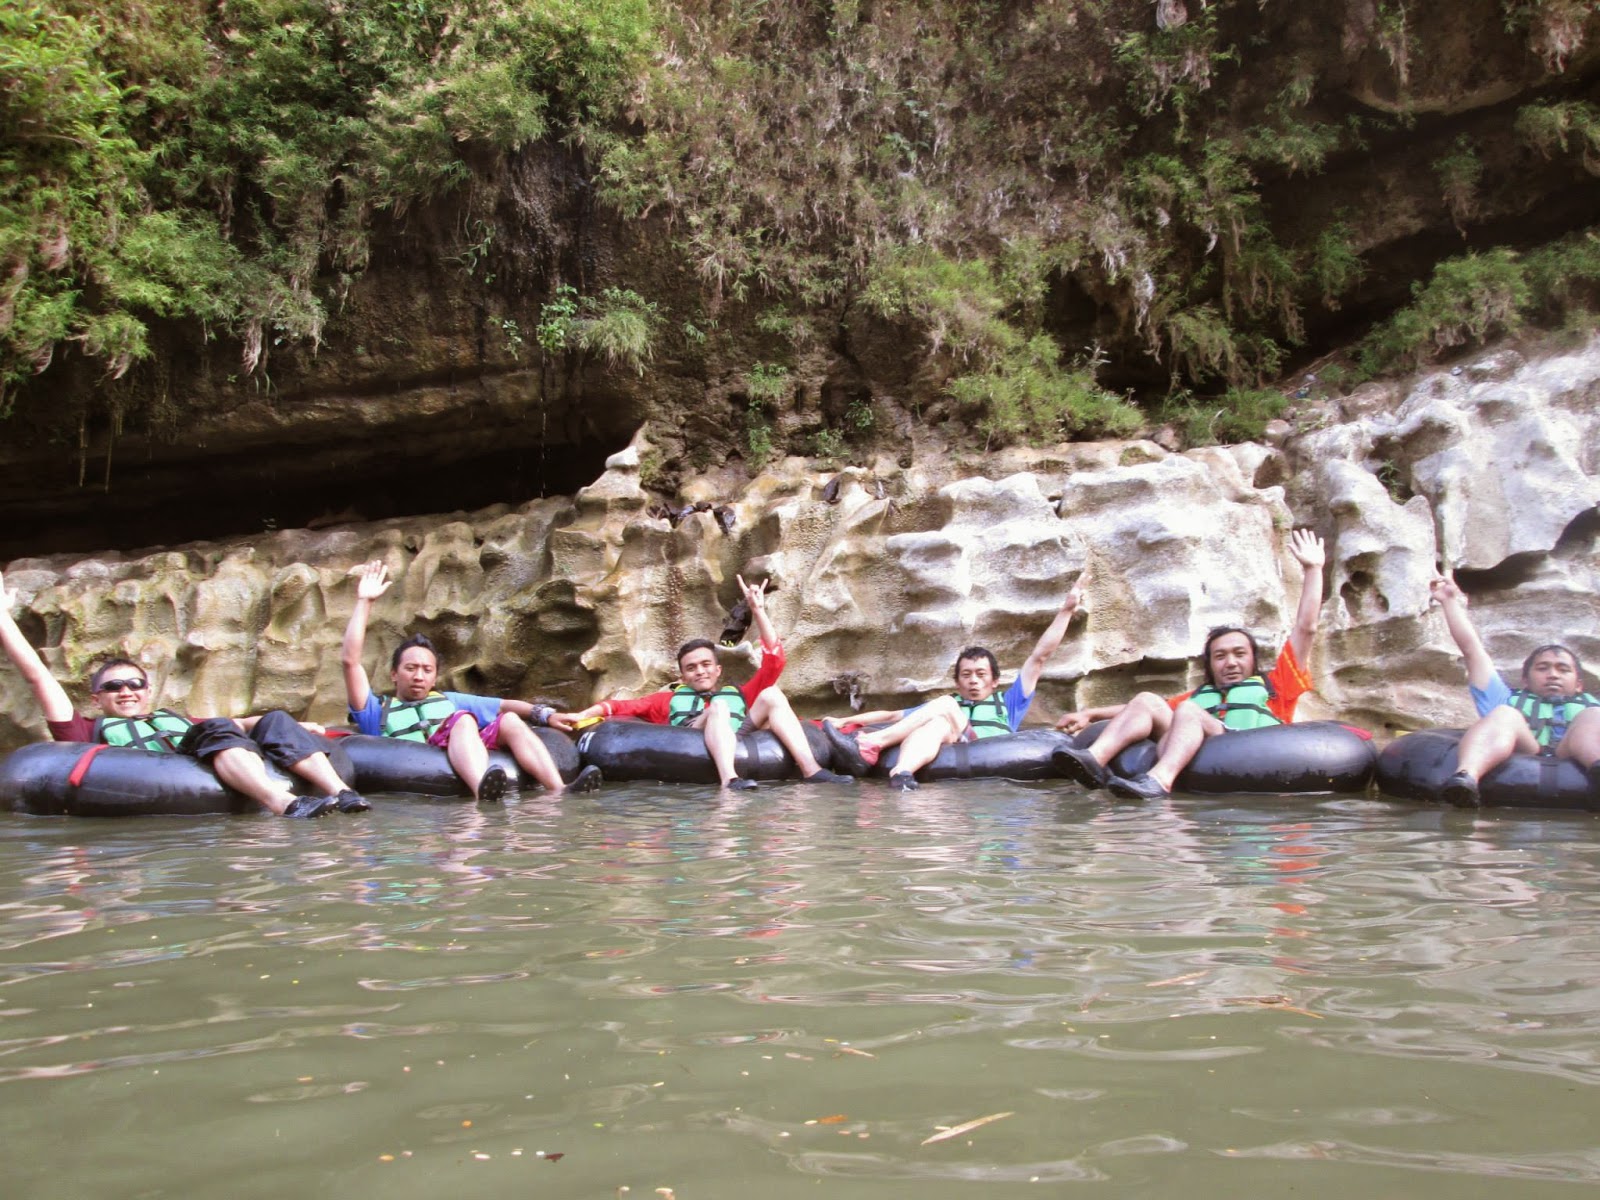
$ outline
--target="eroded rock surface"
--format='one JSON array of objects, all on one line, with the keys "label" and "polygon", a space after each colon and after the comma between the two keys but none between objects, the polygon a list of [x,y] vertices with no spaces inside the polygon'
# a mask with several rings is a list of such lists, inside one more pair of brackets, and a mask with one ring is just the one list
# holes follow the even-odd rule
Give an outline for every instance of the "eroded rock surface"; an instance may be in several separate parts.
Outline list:
[{"label": "eroded rock surface", "polygon": [[[1533,639],[1568,638],[1585,658],[1599,662],[1600,342],[1530,363],[1508,350],[1417,380],[1403,396],[1394,385],[1372,385],[1270,446],[1211,448],[1175,455],[1148,441],[1005,451],[972,463],[924,453],[821,473],[806,459],[785,459],[749,482],[735,465],[706,472],[672,499],[670,520],[640,481],[647,431],[576,496],[416,520],[354,524],[132,555],[19,560],[5,574],[24,599],[19,621],[60,677],[77,687],[94,659],[124,653],[149,667],[163,702],[201,713],[245,713],[279,705],[326,722],[343,718],[339,641],[354,598],[352,566],[382,557],[399,582],[377,605],[368,638],[369,669],[381,680],[391,648],[411,629],[429,633],[443,650],[449,687],[584,704],[598,696],[641,693],[671,678],[675,646],[693,636],[716,636],[738,594],[736,574],[772,579],[771,611],[790,654],[783,684],[805,713],[837,712],[942,690],[959,647],[987,643],[1009,671],[1019,666],[1080,569],[1090,568],[1089,607],[1046,672],[1032,716],[1042,723],[1069,706],[1117,702],[1138,688],[1176,689],[1192,682],[1189,660],[1211,624],[1239,621],[1279,645],[1298,601],[1298,571],[1286,548],[1290,529],[1307,525],[1328,540],[1327,592],[1304,717],[1338,715],[1378,729],[1464,722],[1471,714],[1459,661],[1438,617],[1428,611],[1426,585],[1439,563],[1458,570],[1492,654],[1509,669]],[[0,673],[0,743],[10,747],[44,731],[17,673]],[[751,643],[727,654],[730,673],[746,672],[755,659]]]}]

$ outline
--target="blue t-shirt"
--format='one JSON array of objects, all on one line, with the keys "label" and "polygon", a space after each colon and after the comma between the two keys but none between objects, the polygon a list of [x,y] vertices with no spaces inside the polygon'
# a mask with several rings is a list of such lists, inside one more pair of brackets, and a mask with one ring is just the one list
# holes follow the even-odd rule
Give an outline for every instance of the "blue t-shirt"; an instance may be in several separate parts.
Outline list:
[{"label": "blue t-shirt", "polygon": [[[466,710],[473,715],[480,729],[484,728],[499,715],[501,701],[497,698],[446,691],[441,694],[459,710]],[[376,693],[370,692],[366,705],[360,711],[349,709],[350,718],[361,734],[382,736],[382,700]]]},{"label": "blue t-shirt", "polygon": [[1484,689],[1469,685],[1470,691],[1476,707],[1477,714],[1480,718],[1487,715],[1494,709],[1509,702],[1513,693],[1497,671]]},{"label": "blue t-shirt", "polygon": [[1008,723],[1012,732],[1017,732],[1031,704],[1032,693],[1024,691],[1020,674],[1007,689],[1003,698]]}]

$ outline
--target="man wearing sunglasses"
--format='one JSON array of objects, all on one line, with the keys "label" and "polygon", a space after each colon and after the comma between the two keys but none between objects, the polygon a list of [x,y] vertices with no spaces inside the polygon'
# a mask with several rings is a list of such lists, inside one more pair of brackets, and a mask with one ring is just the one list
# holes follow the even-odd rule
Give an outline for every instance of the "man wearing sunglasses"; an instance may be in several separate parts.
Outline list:
[{"label": "man wearing sunglasses", "polygon": [[[1301,593],[1291,634],[1270,671],[1261,669],[1256,638],[1236,626],[1221,626],[1209,631],[1202,655],[1204,686],[1171,698],[1144,691],[1125,704],[1068,713],[1055,726],[1074,735],[1096,720],[1109,721],[1088,748],[1065,747],[1054,752],[1054,764],[1067,776],[1090,788],[1107,788],[1116,795],[1154,800],[1170,795],[1180,773],[1188,766],[1206,739],[1228,732],[1293,722],[1297,701],[1312,685],[1305,666],[1318,625],[1323,592],[1324,543],[1313,532],[1302,530],[1292,533],[1289,550],[1302,569]],[[1158,758],[1148,772],[1126,779],[1113,773],[1110,764],[1127,747],[1152,736],[1158,740]]]},{"label": "man wearing sunglasses", "polygon": [[[236,720],[221,717],[196,720],[166,709],[152,711],[150,680],[140,665],[121,657],[101,663],[90,678],[90,690],[102,715],[92,718],[76,713],[67,694],[20,631],[12,614],[18,595],[0,579],[0,648],[22,674],[43,711],[52,737],[58,741],[81,741],[136,748],[150,752],[183,754],[207,762],[224,785],[254,800],[274,815],[315,818],[333,811],[365,812],[371,805],[344,782],[304,727],[282,710]],[[266,759],[309,782],[321,795],[295,796],[287,782],[266,772]]]}]

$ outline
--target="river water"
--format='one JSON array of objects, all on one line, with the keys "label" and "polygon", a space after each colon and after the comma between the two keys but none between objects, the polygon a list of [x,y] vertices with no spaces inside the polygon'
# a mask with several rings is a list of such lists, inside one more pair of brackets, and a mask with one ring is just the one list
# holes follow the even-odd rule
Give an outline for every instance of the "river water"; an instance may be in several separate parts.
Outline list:
[{"label": "river water", "polygon": [[710,789],[621,785],[559,803],[530,799],[499,808],[391,798],[370,815],[300,822],[264,818],[0,819],[0,1116],[8,1197],[534,1197],[899,1199],[1019,1195],[1487,1198],[1576,1195],[1600,1181],[1600,821],[1586,816],[1477,815],[1347,797],[1107,805],[1064,786],[969,782],[900,793],[778,785],[720,800]]}]

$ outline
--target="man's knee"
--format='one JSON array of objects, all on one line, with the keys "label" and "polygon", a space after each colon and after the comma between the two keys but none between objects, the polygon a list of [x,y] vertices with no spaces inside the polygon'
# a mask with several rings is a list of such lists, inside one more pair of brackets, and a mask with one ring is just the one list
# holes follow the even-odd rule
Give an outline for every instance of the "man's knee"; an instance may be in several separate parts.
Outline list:
[{"label": "man's knee", "polygon": [[1509,705],[1500,705],[1476,721],[1469,729],[1502,732],[1514,735],[1528,733],[1531,737],[1531,727],[1523,714]]},{"label": "man's knee", "polygon": [[752,709],[759,705],[771,711],[790,711],[792,707],[785,693],[778,686],[774,685],[763,690],[758,696]]}]

